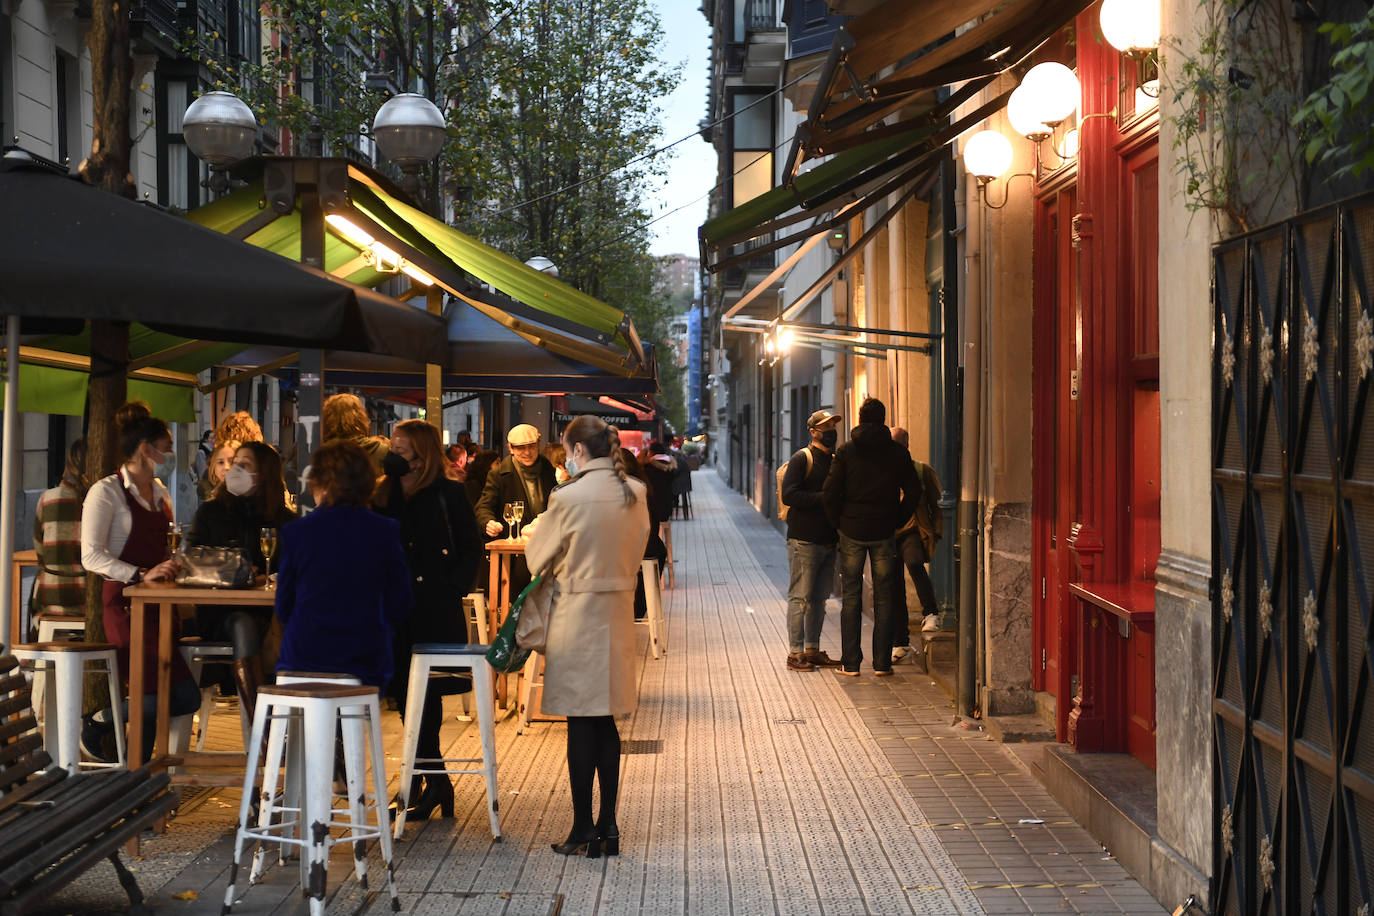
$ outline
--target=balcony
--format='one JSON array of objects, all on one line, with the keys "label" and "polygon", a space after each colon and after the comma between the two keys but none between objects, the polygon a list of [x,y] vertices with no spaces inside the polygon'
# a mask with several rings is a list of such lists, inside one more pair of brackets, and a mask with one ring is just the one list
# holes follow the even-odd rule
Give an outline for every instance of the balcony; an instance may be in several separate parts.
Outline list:
[{"label": "balcony", "polygon": [[776,0],[746,0],[744,16],[745,26],[748,33],[781,29],[783,27],[780,20],[780,3]]}]

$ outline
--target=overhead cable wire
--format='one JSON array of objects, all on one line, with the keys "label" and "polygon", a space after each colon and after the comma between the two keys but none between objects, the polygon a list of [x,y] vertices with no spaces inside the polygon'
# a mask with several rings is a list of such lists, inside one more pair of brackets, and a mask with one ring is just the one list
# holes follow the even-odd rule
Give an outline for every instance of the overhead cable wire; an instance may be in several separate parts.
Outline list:
[{"label": "overhead cable wire", "polygon": [[700,134],[704,130],[716,127],[737,116],[765,102],[820,70],[820,65],[803,73],[784,85],[760,97],[748,105],[727,114],[704,126],[699,126],[697,130],[670,143],[644,154],[616,167],[530,199],[498,210],[485,207],[481,208],[493,216],[502,216],[513,211],[521,209],[573,190],[592,182],[608,177],[668,151]]}]

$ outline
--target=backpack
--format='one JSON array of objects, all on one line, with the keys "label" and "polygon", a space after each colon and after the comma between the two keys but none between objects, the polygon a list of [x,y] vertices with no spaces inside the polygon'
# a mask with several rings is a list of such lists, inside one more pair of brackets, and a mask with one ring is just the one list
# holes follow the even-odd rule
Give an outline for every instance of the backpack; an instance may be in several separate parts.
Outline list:
[{"label": "backpack", "polygon": [[[777,507],[778,518],[785,521],[788,516],[788,507],[782,500],[782,485],[787,468],[790,463],[790,460],[777,468],[776,475]],[[806,455],[807,470],[804,479],[813,471],[813,459],[810,447],[799,450]]]}]

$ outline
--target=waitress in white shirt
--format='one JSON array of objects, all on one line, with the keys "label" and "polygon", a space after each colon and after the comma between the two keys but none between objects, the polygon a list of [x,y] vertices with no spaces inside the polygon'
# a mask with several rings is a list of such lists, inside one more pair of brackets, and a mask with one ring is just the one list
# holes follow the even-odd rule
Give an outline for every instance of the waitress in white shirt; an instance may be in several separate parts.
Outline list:
[{"label": "waitress in white shirt", "polygon": [[[107,641],[116,647],[122,678],[128,679],[130,659],[130,604],[122,592],[130,583],[172,580],[178,569],[176,561],[168,558],[167,535],[173,516],[169,493],[159,478],[168,476],[176,465],[168,426],[140,404],[123,406],[118,413],[121,464],[115,473],[94,483],[83,505],[81,534],[83,567],[103,578],[103,622]],[[171,676],[170,715],[187,715],[199,707],[200,695],[180,655],[174,655]],[[82,732],[82,747],[89,755],[100,757],[104,736],[112,730],[107,711],[89,716]],[[148,619],[143,650],[145,684],[149,690],[156,690],[158,619]],[[146,716],[155,714],[155,694],[149,692],[142,698]],[[145,760],[151,751],[152,729],[145,737]]]}]

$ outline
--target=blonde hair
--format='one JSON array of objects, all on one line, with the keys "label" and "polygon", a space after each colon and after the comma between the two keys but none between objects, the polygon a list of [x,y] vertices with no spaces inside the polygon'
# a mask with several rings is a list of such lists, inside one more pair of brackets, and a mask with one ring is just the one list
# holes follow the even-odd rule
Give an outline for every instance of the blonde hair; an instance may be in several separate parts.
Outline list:
[{"label": "blonde hair", "polygon": [[321,414],[322,440],[362,438],[369,435],[370,418],[361,400],[355,394],[341,393],[330,396],[323,402]]},{"label": "blonde hair", "polygon": [[239,410],[224,417],[217,426],[214,432],[215,449],[234,442],[236,448],[247,442],[263,442],[264,438],[260,426],[247,411]]},{"label": "blonde hair", "polygon": [[573,420],[564,431],[563,439],[570,453],[573,445],[582,443],[590,458],[612,457],[614,470],[624,490],[626,507],[632,505],[638,500],[635,492],[628,482],[628,473],[620,443],[619,432],[616,427],[593,415],[581,415]]}]

